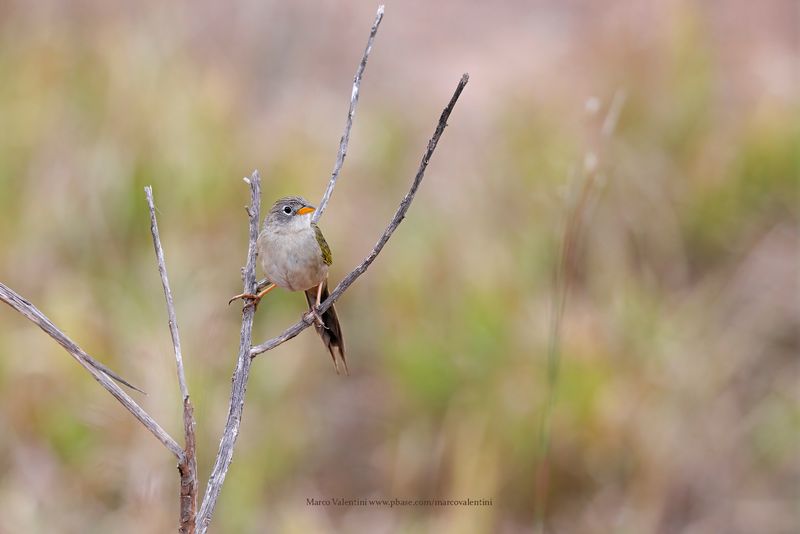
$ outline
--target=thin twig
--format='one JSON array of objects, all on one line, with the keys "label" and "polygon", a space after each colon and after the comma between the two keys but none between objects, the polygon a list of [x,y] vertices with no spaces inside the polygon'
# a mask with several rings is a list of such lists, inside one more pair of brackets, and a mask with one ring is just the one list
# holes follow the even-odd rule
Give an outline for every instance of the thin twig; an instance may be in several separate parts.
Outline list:
[{"label": "thin twig", "polygon": [[[234,446],[238,435],[244,404],[244,400],[251,362],[250,351],[252,344],[252,327],[255,310],[253,306],[247,306],[243,308],[239,353],[236,368],[233,375],[229,412],[212,472],[209,479],[198,516],[197,527],[198,534],[204,534],[207,529],[233,456]],[[249,242],[246,266],[244,270],[244,293],[253,293],[256,286],[256,247],[260,216],[260,177],[258,171],[254,171],[249,179],[245,179],[251,189],[251,202],[248,210],[249,220]]]},{"label": "thin twig", "polygon": [[150,214],[151,232],[161,280],[165,296],[169,328],[174,349],[179,387],[182,398],[184,433],[185,441],[184,454],[178,466],[180,477],[180,520],[179,533],[184,534],[193,534],[195,530],[195,524],[197,508],[197,493],[198,487],[195,448],[196,444],[195,433],[195,421],[193,415],[193,410],[185,377],[183,363],[181,347],[173,299],[168,279],[164,255],[159,234],[151,185],[147,186],[145,192]]},{"label": "thin twig", "polygon": [[[326,311],[360,275],[364,273],[380,252],[404,217],[411,203],[422,180],[429,161],[447,124],[448,119],[469,78],[468,74],[464,74],[461,79],[450,101],[443,111],[440,117],[434,133],[421,160],[419,168],[409,190],[403,199],[389,224],[368,256],[339,283],[326,300],[322,302],[318,310],[320,314]],[[288,328],[281,334],[263,343],[253,347],[250,352],[252,358],[276,347],[294,337],[312,324],[304,318]]]},{"label": "thin twig", "polygon": [[144,188],[150,213],[151,231],[155,252],[157,259],[159,272],[165,296],[170,332],[174,349],[179,386],[182,398],[185,399],[189,397],[188,389],[185,378],[180,340],[174,307],[174,303],[167,275],[164,255],[160,240],[151,185]]},{"label": "thin twig", "polygon": [[39,310],[28,301],[0,282],[0,299],[40,327],[43,331],[54,339],[69,353],[113,396],[168,449],[181,461],[183,455],[183,451],[176,441],[143,409],[107,375],[106,367],[98,362],[90,356],[59,329]]},{"label": "thin twig", "polygon": [[360,91],[360,84],[373,43],[375,37],[384,14],[384,6],[380,5],[377,11],[375,19],[373,23],[365,50],[354,77],[349,108],[344,130],[340,142],[336,160],[328,185],[318,206],[315,211],[312,218],[312,222],[316,223],[321,217],[333,192],[335,186],[345,158],[351,130]]}]

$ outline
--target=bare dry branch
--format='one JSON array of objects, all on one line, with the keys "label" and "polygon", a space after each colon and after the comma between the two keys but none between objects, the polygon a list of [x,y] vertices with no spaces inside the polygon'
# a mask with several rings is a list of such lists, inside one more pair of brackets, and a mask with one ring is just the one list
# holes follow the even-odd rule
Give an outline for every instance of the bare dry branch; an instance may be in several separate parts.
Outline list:
[{"label": "bare dry branch", "polygon": [[[251,362],[250,351],[252,343],[252,327],[255,310],[253,306],[246,306],[243,310],[239,352],[237,366],[233,375],[229,412],[212,472],[209,478],[197,521],[197,533],[202,534],[206,532],[229,467],[232,460],[235,443],[238,435],[244,404],[244,400]],[[245,179],[251,189],[251,202],[248,210],[249,220],[249,242],[246,266],[244,270],[244,293],[253,293],[256,286],[256,245],[259,231],[260,209],[260,177],[258,171],[254,171],[249,179]]]},{"label": "bare dry branch", "polygon": [[[200,509],[197,533],[202,534],[206,532],[231,461],[243,410],[244,398],[251,360],[252,334],[252,326],[255,309],[249,306],[244,308],[238,361],[234,376],[228,418],[215,462]],[[363,56],[354,77],[351,99],[344,131],[341,138],[336,160],[328,186],[313,217],[315,223],[324,211],[335,186],[345,158],[352,124],[359,95],[360,85],[373,42],[384,13],[384,6],[380,5],[378,9]],[[250,178],[245,180],[251,187],[251,203],[248,213],[250,220],[250,241],[248,251],[247,265],[244,271],[244,293],[254,293],[257,286],[255,274],[256,244],[258,233],[260,213],[260,176],[256,170]]]},{"label": "bare dry branch", "polygon": [[163,251],[160,240],[151,185],[144,188],[150,213],[151,231],[158,267],[165,296],[169,323],[169,328],[173,344],[176,362],[178,379],[181,395],[184,400],[189,397],[189,393],[186,383],[183,364],[181,347],[173,299],[168,279]]},{"label": "bare dry branch", "polygon": [[326,207],[335,186],[345,158],[354,116],[360,92],[360,84],[373,43],[375,37],[384,14],[384,6],[380,5],[377,11],[375,19],[373,23],[365,50],[354,77],[352,90],[350,104],[343,134],[341,138],[336,161],[327,187],[318,206],[311,220],[315,223],[320,219]]},{"label": "bare dry branch", "polygon": [[188,396],[183,401],[184,409],[183,413],[185,436],[184,458],[179,462],[178,467],[180,478],[180,515],[179,534],[194,534],[196,530],[198,487],[196,455],[196,435],[194,429],[195,422],[193,414],[193,407]]},{"label": "bare dry branch", "polygon": [[[217,456],[200,509],[197,525],[197,534],[204,534],[207,529],[233,456],[233,450],[241,421],[244,403],[244,397],[252,358],[292,338],[310,325],[311,321],[302,320],[286,330],[283,334],[256,347],[251,346],[254,311],[252,305],[243,309],[243,321],[238,362],[234,374],[229,413]],[[328,298],[320,305],[320,314],[328,309],[360,275],[364,273],[380,252],[404,217],[421,182],[430,159],[447,124],[448,119],[469,78],[466,73],[460,81],[451,100],[442,113],[433,136],[430,140],[410,189],[401,202],[392,220],[368,256],[340,282]],[[255,265],[260,209],[260,177],[255,171],[248,181],[251,188],[251,204],[248,210],[250,221],[250,240],[248,250],[247,265],[244,270],[244,292],[251,293],[256,289]]]},{"label": "bare dry branch", "polygon": [[[324,313],[360,275],[364,273],[380,252],[404,217],[411,203],[422,180],[429,161],[447,124],[448,119],[469,78],[468,74],[464,74],[461,79],[450,101],[443,111],[440,117],[434,133],[421,160],[419,168],[409,190],[403,199],[389,224],[368,256],[339,283],[326,300],[322,302],[319,308],[319,313]],[[311,324],[311,320],[305,318],[288,328],[281,334],[263,343],[253,347],[250,352],[252,358],[276,347],[299,334]]]},{"label": "bare dry branch", "polygon": [[[197,513],[197,482],[195,420],[185,377],[174,304],[168,280],[163,250],[160,241],[151,186],[144,189],[150,212],[152,236],[160,275],[165,295],[169,324],[175,355],[178,380],[182,398],[185,445],[183,449],[138,405],[111,378],[140,391],[88,355],[29,302],[0,282],[0,299],[32,321],[65,348],[107,390],[177,457],[181,479],[180,500],[180,533],[206,534],[231,461],[241,422],[250,367],[254,357],[287,341],[313,323],[308,315],[280,335],[258,346],[252,347],[252,328],[255,310],[253,306],[244,306],[237,365],[233,375],[229,412],[215,461],[200,508]],[[443,111],[409,190],[402,200],[391,221],[368,256],[340,282],[319,308],[319,313],[326,311],[374,261],[406,214],[424,176],[426,168],[447,125],[447,121],[470,77],[464,73],[448,105]],[[355,74],[348,115],[331,178],[313,220],[317,221],[324,211],[335,186],[345,158],[363,74],[376,34],[384,13],[384,6],[379,6],[362,59]],[[257,170],[244,180],[250,185],[251,201],[247,212],[249,216],[249,242],[246,267],[243,271],[244,293],[254,293],[257,285],[255,273],[260,212],[260,177]]]},{"label": "bare dry branch", "polygon": [[174,349],[179,387],[182,399],[185,444],[183,456],[178,466],[180,477],[180,520],[179,533],[184,534],[193,534],[195,530],[198,482],[195,449],[196,444],[195,433],[195,421],[193,415],[193,410],[185,377],[179,334],[173,299],[168,279],[164,255],[160,240],[151,185],[147,186],[145,192],[150,214],[151,232],[160,276],[165,296],[168,318],[169,328]]},{"label": "bare dry branch", "polygon": [[108,376],[112,376],[123,383],[128,384],[90,356],[59,329],[39,310],[28,301],[0,282],[0,299],[40,327],[46,333],[55,340],[69,353],[113,396],[170,451],[180,460],[183,458],[183,451],[176,441],[143,409]]}]

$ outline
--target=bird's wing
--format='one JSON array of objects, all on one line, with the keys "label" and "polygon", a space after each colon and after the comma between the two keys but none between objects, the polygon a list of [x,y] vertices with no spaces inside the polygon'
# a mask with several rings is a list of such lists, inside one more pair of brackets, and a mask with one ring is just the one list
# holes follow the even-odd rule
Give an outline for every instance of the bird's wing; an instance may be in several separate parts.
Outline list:
[{"label": "bird's wing", "polygon": [[312,223],[313,228],[315,233],[316,240],[320,248],[322,254],[322,258],[324,263],[329,266],[332,264],[332,255],[329,247],[320,229],[316,224]]}]

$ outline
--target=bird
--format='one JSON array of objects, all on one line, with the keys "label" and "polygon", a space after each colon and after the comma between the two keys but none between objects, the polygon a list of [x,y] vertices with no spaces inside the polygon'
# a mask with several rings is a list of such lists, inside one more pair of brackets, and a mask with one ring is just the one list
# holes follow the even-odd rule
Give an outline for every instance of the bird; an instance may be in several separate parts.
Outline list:
[{"label": "bird", "polygon": [[301,196],[288,196],[279,199],[273,204],[265,218],[257,242],[257,254],[267,279],[266,285],[259,284],[263,289],[256,294],[244,293],[234,296],[228,303],[240,298],[248,300],[247,305],[256,308],[263,297],[277,287],[304,292],[316,330],[331,355],[336,373],[340,374],[337,361],[337,353],[347,375],[349,375],[345,354],[345,344],[336,310],[333,305],[320,315],[317,310],[321,302],[329,296],[327,281],[329,268],[332,263],[332,256],[330,248],[317,224],[311,220],[316,208]]}]

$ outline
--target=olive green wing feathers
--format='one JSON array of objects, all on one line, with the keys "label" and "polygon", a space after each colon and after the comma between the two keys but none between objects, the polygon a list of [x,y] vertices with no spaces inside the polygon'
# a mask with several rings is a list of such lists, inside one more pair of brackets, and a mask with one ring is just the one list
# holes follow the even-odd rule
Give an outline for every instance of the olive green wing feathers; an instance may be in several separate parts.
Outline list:
[{"label": "olive green wing feathers", "polygon": [[316,240],[320,248],[322,254],[322,258],[324,263],[329,266],[332,264],[332,254],[330,248],[327,243],[320,229],[316,224],[312,223],[313,228],[315,233]]}]

